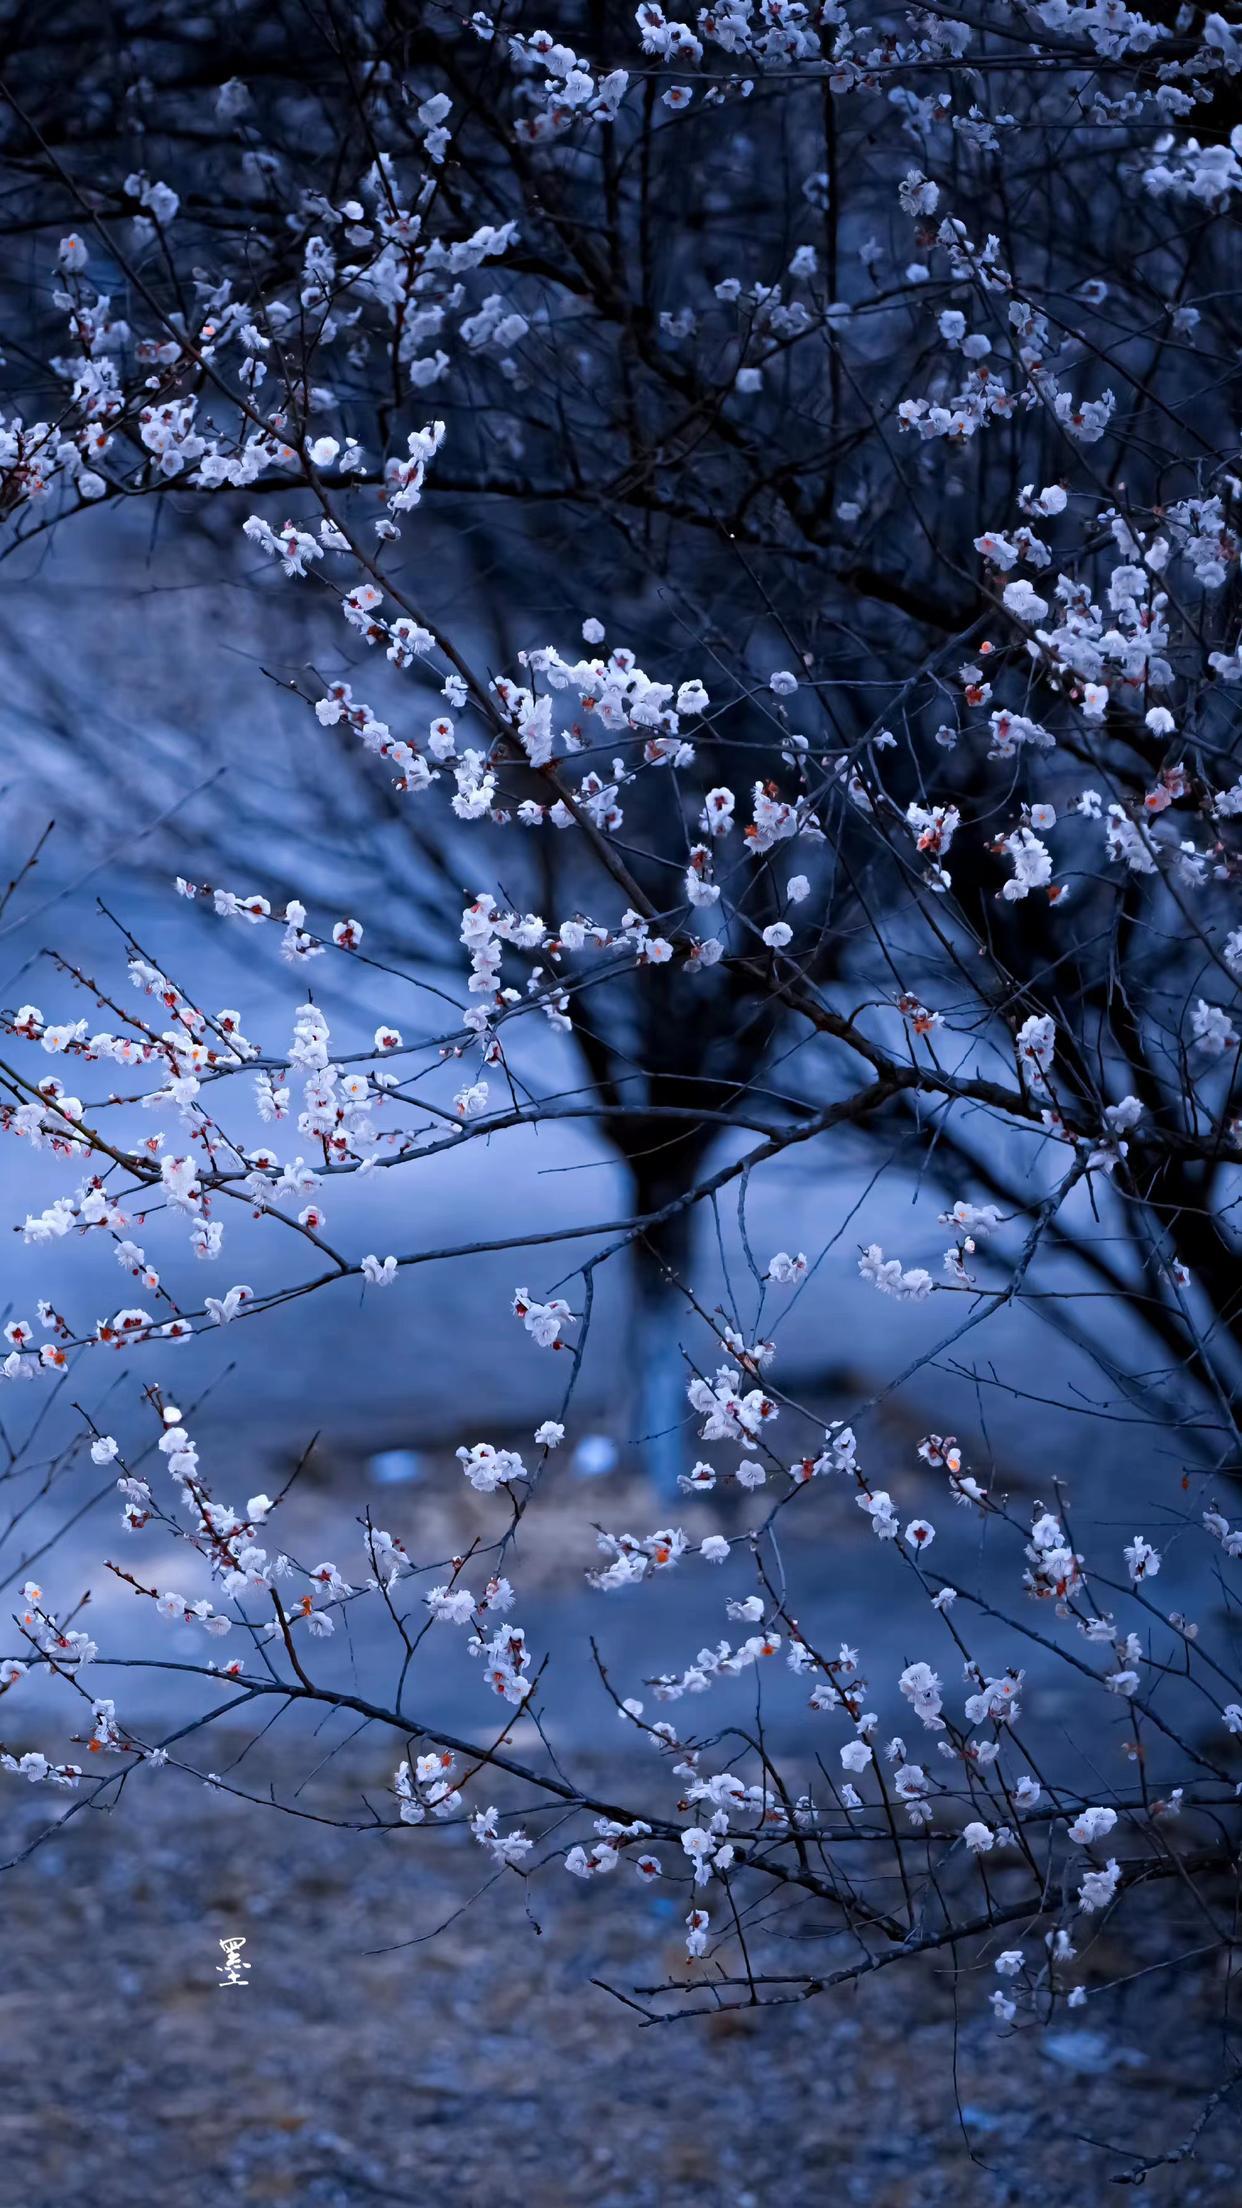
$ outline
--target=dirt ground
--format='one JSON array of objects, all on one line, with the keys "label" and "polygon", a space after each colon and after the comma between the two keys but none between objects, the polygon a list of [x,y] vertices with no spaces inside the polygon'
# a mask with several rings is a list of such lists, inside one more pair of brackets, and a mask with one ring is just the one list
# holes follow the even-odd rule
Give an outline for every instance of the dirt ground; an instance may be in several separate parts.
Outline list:
[{"label": "dirt ground", "polygon": [[[0,2199],[32,2208],[146,2208],[146,2204],[314,2203],[326,2208],[450,2201],[464,2208],[772,2208],[822,2201],[909,2208],[938,2203],[1064,2208],[1131,2196],[1111,2180],[1186,2138],[1207,2095],[1231,2073],[1219,2026],[1220,1990],[1185,1971],[1102,1998],[1045,2037],[999,2035],[986,2012],[987,1977],[961,1984],[955,2060],[954,1995],[946,1973],[891,1970],[864,1988],[772,2011],[650,2028],[590,1982],[677,1968],[682,1949],[674,1914],[617,1878],[585,1888],[559,1874],[539,1886],[534,1931],[512,1876],[455,1916],[483,1879],[478,1852],[427,1828],[366,1837],[245,1805],[174,1773],[136,1773],[120,1812],[82,1814],[6,1875]],[[1195,2158],[1150,2176],[1145,2201],[1237,2208],[1239,2119],[1226,2103],[1206,2130]],[[42,1821],[47,1798],[4,1800],[9,1850]],[[244,1936],[248,1984],[220,1985],[221,1938]]]}]

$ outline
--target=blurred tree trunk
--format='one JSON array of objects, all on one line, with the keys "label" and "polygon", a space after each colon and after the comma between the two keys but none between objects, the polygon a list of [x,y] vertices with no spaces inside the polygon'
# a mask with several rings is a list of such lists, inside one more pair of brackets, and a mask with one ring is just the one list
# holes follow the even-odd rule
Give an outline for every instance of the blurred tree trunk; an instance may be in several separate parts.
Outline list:
[{"label": "blurred tree trunk", "polygon": [[[626,1359],[628,1433],[660,1498],[675,1498],[680,1475],[689,1468],[686,1368],[680,1346],[688,1306],[676,1283],[688,1283],[694,1243],[693,1217],[688,1210],[677,1213],[632,1246],[632,1283]],[[638,1210],[658,1209],[675,1192],[639,1170],[633,1172]]]}]

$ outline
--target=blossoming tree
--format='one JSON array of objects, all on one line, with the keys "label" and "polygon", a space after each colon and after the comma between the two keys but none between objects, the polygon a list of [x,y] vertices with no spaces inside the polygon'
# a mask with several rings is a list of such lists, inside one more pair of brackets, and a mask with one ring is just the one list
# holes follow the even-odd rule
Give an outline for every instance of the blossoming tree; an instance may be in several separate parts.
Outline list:
[{"label": "blossoming tree", "polygon": [[[173,561],[194,537],[257,596],[305,762],[275,849],[260,768],[227,745],[207,805],[163,834],[182,856],[175,891],[289,977],[288,1024],[266,1034],[130,938],[114,971],[54,963],[37,999],[4,1007],[3,1131],[59,1165],[60,1190],[23,1221],[28,1244],[111,1243],[124,1285],[104,1312],[43,1300],[9,1322],[5,1383],[84,1394],[102,1359],[127,1376],[108,1428],[87,1410],[58,1467],[108,1466],[127,1547],[99,1562],[164,1618],[195,1625],[223,1701],[161,1741],[129,1728],[123,1672],[67,1613],[52,1548],[23,1592],[4,1665],[6,1769],[86,1797],[188,1751],[202,1728],[325,1703],[392,1735],[391,1823],[450,1823],[509,1878],[629,1878],[677,1897],[690,1969],[627,1994],[651,2018],[806,1997],[929,1949],[984,1959],[999,2028],[1021,2030],[1088,1998],[1098,1926],[1190,1883],[1226,1950],[1242,1691],[1232,1644],[1186,1607],[1242,1553],[1230,1508],[1242,1324],[1235,1279],[1240,624],[1233,194],[1242,187],[1242,36],[1222,14],[1097,0],[943,10],[734,0],[698,15],[432,11],[398,0],[315,34],[275,13],[244,47],[221,25],[126,26],[132,68],[92,49],[72,98],[34,33],[4,87],[10,223],[35,239],[0,446],[0,498],[10,554],[168,502]],[[581,1221],[576,1269],[550,1278],[535,1234],[513,1251],[513,1308],[484,1315],[547,1357],[548,1414],[522,1448],[462,1431],[461,1475],[495,1513],[469,1555],[436,1561],[368,1514],[318,1566],[281,1548],[280,1497],[226,1492],[178,1404],[177,1345],[317,1295],[365,1312],[403,1274],[467,1252],[422,1247],[412,1193],[435,1157],[571,1117],[592,1121],[632,1166],[633,1208]],[[519,1567],[555,1497],[601,1270],[640,1255],[648,1316],[630,1351],[680,1434],[657,1529],[600,1533],[598,1694],[649,1759],[576,1775],[539,1743],[542,1647]],[[917,1248],[885,1250],[857,1209],[847,1287],[875,1333],[925,1304],[914,1355],[828,1429],[781,1379],[781,1317],[827,1252],[791,1208],[787,1249],[756,1253],[744,1231],[747,1192],[794,1157],[830,1177],[841,1156],[894,1160],[935,1203]],[[1073,1523],[1093,1465],[1048,1466],[1034,1507],[1016,1501],[986,1434],[927,1435],[898,1462],[876,1409],[924,1370],[1019,1394],[994,1343],[1016,1309],[1047,1331],[1045,1400],[1169,1468],[1158,1520],[1081,1552]],[[793,1606],[786,1554],[835,1515],[877,1542],[905,1660],[881,1667],[834,1631],[832,1585]],[[615,1677],[607,1610],[672,1570],[718,1582],[723,1637]],[[1034,1757],[1025,1731],[1047,1679],[1066,1679],[1121,1743],[1093,1784]],[[434,1652],[449,1634],[478,1660],[479,1729],[461,1736],[436,1721]],[[117,749],[85,719],[67,740],[84,813],[114,803]],[[362,1691],[336,1661],[356,1606],[384,1613],[394,1665]],[[53,1719],[22,1741],[30,1673],[49,1673],[102,1768],[84,1777]],[[567,1039],[585,1076],[571,1091],[513,1068],[529,1030]],[[324,1008],[363,972],[393,1011],[363,1040]],[[350,1221],[359,1184],[391,1184],[392,1247],[365,1248]],[[748,1720],[704,1732],[696,1698],[753,1683]],[[693,1227],[737,1200],[744,1278]],[[804,1745],[773,1753],[771,1713],[794,1706]],[[333,837],[342,818],[374,824],[360,864]],[[682,1502],[718,1504],[720,1530],[689,1538]],[[1090,1400],[1058,1376],[1072,1350],[1099,1379]],[[815,1941],[789,1961],[787,1909],[802,1906]],[[320,888],[326,847],[348,900]]]}]

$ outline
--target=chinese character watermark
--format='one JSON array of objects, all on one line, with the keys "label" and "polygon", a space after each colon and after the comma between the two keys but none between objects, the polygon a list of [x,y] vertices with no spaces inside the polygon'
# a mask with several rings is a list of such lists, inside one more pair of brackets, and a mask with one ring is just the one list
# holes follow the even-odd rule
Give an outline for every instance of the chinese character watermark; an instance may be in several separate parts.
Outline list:
[{"label": "chinese character watermark", "polygon": [[247,1986],[249,1982],[243,1974],[251,1969],[250,1961],[240,1961],[240,1951],[246,1944],[245,1936],[231,1936],[220,1939],[219,1944],[226,1957],[226,1962],[215,1967],[222,1986]]}]

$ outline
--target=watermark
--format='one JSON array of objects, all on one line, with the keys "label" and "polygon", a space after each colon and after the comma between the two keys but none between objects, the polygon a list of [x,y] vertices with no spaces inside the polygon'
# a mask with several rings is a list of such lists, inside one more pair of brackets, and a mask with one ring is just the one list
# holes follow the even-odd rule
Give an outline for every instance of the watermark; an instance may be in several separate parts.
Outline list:
[{"label": "watermark", "polygon": [[240,1960],[240,1951],[246,1944],[245,1936],[228,1936],[218,1942],[226,1957],[225,1963],[216,1967],[221,1986],[247,1986],[250,1982],[243,1974],[251,1969],[251,1962]]}]

